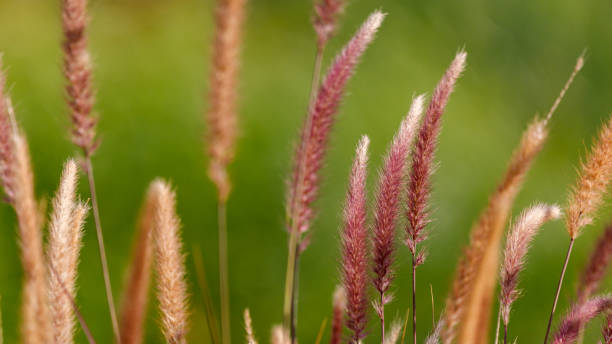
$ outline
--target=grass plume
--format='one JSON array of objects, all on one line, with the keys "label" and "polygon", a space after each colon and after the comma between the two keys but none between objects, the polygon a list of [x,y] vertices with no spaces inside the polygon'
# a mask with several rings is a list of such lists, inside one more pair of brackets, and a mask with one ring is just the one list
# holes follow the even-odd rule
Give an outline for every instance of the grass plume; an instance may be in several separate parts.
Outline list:
[{"label": "grass plume", "polygon": [[578,337],[583,326],[593,318],[602,313],[608,312],[612,307],[612,298],[606,295],[604,296],[595,297],[582,304],[575,305],[562,321],[553,340],[553,344],[565,344],[574,343]]},{"label": "grass plume", "polygon": [[579,284],[576,298],[578,302],[584,302],[596,291],[601,281],[605,276],[606,271],[612,258],[612,225],[607,225],[603,234],[599,237],[587,263],[582,272]]},{"label": "grass plume", "polygon": [[503,261],[500,274],[500,311],[504,326],[504,344],[507,344],[507,336],[510,313],[513,302],[518,298],[520,291],[517,287],[519,274],[523,269],[525,263],[526,255],[532,240],[541,226],[546,222],[553,219],[559,218],[561,214],[560,208],[554,205],[537,204],[522,212],[512,227],[507,238]]},{"label": "grass plume", "polygon": [[76,279],[80,248],[82,244],[83,226],[88,207],[83,203],[76,200],[76,190],[78,173],[76,161],[68,160],[64,166],[59,187],[53,202],[53,209],[49,224],[49,241],[47,249],[47,262],[50,266],[48,279],[49,289],[50,314],[52,322],[52,343],[65,344],[74,343],[75,316],[71,300],[76,298]]},{"label": "grass plume", "polygon": [[431,190],[431,179],[434,169],[434,158],[438,137],[441,127],[441,119],[450,95],[454,89],[456,81],[464,70],[467,55],[464,51],[460,51],[456,55],[446,72],[436,87],[434,91],[419,131],[412,157],[412,162],[407,195],[407,207],[406,244],[410,250],[412,257],[412,284],[413,344],[417,342],[416,317],[416,267],[424,262],[425,256],[424,251],[419,251],[417,245],[427,238],[425,228],[430,221],[428,207]]},{"label": "grass plume", "polygon": [[334,292],[333,297],[333,312],[332,319],[330,340],[330,344],[340,344],[342,339],[342,332],[347,303],[347,298],[345,290],[342,286],[337,286]]},{"label": "grass plume", "polygon": [[155,244],[155,264],[157,275],[157,294],[161,317],[162,331],[168,344],[186,344],[186,336],[188,329],[188,298],[185,277],[184,256],[182,252],[182,245],[180,235],[180,224],[176,213],[175,194],[167,183],[161,180],[155,180],[150,187],[151,192],[155,195],[155,205],[153,225],[153,232]]},{"label": "grass plume", "polygon": [[249,344],[257,344],[257,341],[255,340],[254,333],[252,325],[252,320],[249,309],[247,307],[244,312],[243,316],[244,318],[246,337],[246,343]]}]

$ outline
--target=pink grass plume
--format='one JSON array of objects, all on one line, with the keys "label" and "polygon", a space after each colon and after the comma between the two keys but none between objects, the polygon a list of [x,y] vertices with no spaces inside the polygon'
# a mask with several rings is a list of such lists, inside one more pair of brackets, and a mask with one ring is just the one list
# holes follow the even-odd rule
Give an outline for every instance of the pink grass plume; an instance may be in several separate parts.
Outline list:
[{"label": "pink grass plume", "polygon": [[342,338],[343,320],[345,316],[347,300],[346,297],[346,292],[342,286],[337,286],[333,296],[333,312],[332,319],[330,340],[330,344],[341,344]]},{"label": "pink grass plume", "polygon": [[578,337],[581,330],[585,324],[598,315],[612,309],[612,298],[608,295],[595,297],[582,304],[575,305],[562,321],[553,340],[553,344],[565,344],[574,343]]},{"label": "pink grass plume", "polygon": [[604,233],[600,236],[582,273],[577,294],[577,302],[585,302],[597,289],[600,283],[605,276],[606,271],[609,266],[612,259],[612,223],[605,228]]},{"label": "pink grass plume", "polygon": [[368,275],[367,271],[368,265],[368,254],[366,216],[366,187],[368,152],[369,140],[367,136],[363,136],[358,145],[354,162],[352,167],[346,199],[343,213],[344,227],[341,235],[342,239],[343,258],[342,263],[343,283],[347,299],[347,315],[346,326],[351,331],[350,343],[357,343],[365,336],[364,332],[367,320],[368,294],[367,296]]},{"label": "pink grass plume", "polygon": [[319,50],[323,49],[327,42],[334,34],[336,30],[338,18],[343,12],[345,5],[345,0],[321,0],[316,3],[314,8],[315,14],[313,21],[313,26],[317,35],[317,46]]},{"label": "pink grass plume", "polygon": [[508,236],[504,253],[504,258],[500,274],[500,283],[501,287],[500,296],[500,309],[501,315],[504,325],[504,342],[506,342],[507,330],[512,303],[518,298],[520,292],[517,288],[519,280],[519,274],[523,269],[527,252],[532,241],[540,227],[546,222],[550,220],[559,218],[561,215],[561,211],[559,207],[555,205],[537,204],[522,212],[514,224]]}]

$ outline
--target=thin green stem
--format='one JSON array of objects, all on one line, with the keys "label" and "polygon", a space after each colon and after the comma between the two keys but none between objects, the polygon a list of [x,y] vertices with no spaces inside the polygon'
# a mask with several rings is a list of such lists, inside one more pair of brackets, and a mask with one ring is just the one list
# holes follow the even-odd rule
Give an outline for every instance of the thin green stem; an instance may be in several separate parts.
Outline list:
[{"label": "thin green stem", "polygon": [[[297,284],[299,248],[301,235],[299,231],[297,219],[298,215],[297,205],[303,191],[305,162],[302,158],[298,163],[296,185],[291,186],[295,190],[287,221],[290,225],[290,234],[285,285],[283,314],[284,322],[284,326],[290,333],[291,343],[296,343],[296,313],[298,284]],[[316,99],[316,94],[320,81],[323,53],[323,47],[316,51],[313,75],[311,85],[309,100],[308,111],[302,137],[301,147],[300,151],[305,153],[307,145],[307,135],[310,130],[312,120],[311,115]]]},{"label": "thin green stem", "polygon": [[570,257],[575,239],[571,238],[561,273],[558,283],[556,292],[551,312],[549,318],[546,332],[544,340],[544,344],[547,343],[550,332],[555,310],[557,305],[564,278],[565,273],[567,268]]},{"label": "thin green stem", "polygon": [[97,237],[99,253],[102,267],[106,295],[114,334],[116,343],[120,344],[120,335],[116,312],[113,299],[111,283],[106,254],[100,217],[94,177],[93,166],[91,160],[91,158],[88,154],[85,159],[86,168],[86,172],[88,180],[91,198]]},{"label": "thin green stem", "polygon": [[228,265],[227,242],[227,219],[226,202],[219,202],[218,207],[218,221],[219,231],[218,235],[219,239],[219,273],[220,277],[221,315],[222,343],[227,344],[231,344],[230,308],[229,291]]},{"label": "thin green stem", "polygon": [[211,341],[214,344],[220,344],[217,320],[217,315],[216,315],[209,289],[204,266],[203,259],[199,246],[194,246],[192,249],[197,282],[201,290],[204,303],[207,324]]}]

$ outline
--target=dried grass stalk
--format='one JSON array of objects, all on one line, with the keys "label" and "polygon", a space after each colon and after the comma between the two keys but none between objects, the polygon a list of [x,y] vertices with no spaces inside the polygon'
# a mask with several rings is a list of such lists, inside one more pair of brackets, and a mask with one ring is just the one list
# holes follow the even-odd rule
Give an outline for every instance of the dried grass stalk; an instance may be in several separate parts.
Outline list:
[{"label": "dried grass stalk", "polygon": [[[499,268],[499,253],[503,231],[514,201],[533,162],[545,143],[548,133],[547,124],[573,80],[584,64],[582,55],[577,61],[572,73],[550,110],[544,119],[535,118],[523,134],[522,138],[510,161],[509,165],[501,182],[490,198],[488,204],[471,231],[470,243],[459,262],[447,301],[445,313],[445,326],[442,332],[442,339],[445,344],[451,343],[459,331],[460,335],[459,343],[481,344],[488,341],[488,332],[497,273]],[[461,328],[457,332],[456,327],[461,322]]]},{"label": "dried grass stalk", "polygon": [[575,342],[585,324],[598,315],[610,311],[612,308],[612,299],[609,295],[603,296],[595,297],[582,304],[574,305],[571,311],[566,316],[561,323],[553,340],[553,344],[567,344]]},{"label": "dried grass stalk", "polygon": [[207,114],[208,132],[208,150],[210,158],[208,171],[209,176],[216,186],[220,202],[225,202],[231,190],[231,184],[227,171],[227,167],[234,157],[234,151],[237,129],[237,116],[238,80],[244,11],[246,0],[218,0],[215,15],[216,24],[213,49],[213,54],[210,81],[210,107]]},{"label": "dried grass stalk", "polygon": [[257,341],[255,340],[254,333],[252,325],[252,320],[249,309],[245,309],[245,310],[243,315],[244,319],[246,335],[246,340],[247,344],[257,344]]},{"label": "dried grass stalk", "polygon": [[22,341],[27,344],[48,344],[51,328],[48,307],[48,302],[45,261],[43,252],[42,233],[43,220],[34,193],[33,175],[28,145],[24,135],[16,125],[10,101],[4,90],[5,78],[0,66],[0,170],[3,187],[10,203],[16,213],[19,231],[19,239],[24,276],[22,298],[22,320],[21,325]]},{"label": "dried grass stalk", "polygon": [[157,275],[157,293],[161,316],[162,331],[167,342],[171,344],[186,344],[186,336],[188,329],[188,300],[185,276],[184,257],[182,251],[182,245],[180,237],[180,223],[175,211],[175,194],[167,183],[161,180],[155,180],[149,189],[155,194],[155,205],[153,225],[153,231],[155,246],[155,264]]},{"label": "dried grass stalk", "polygon": [[346,291],[347,301],[347,317],[346,326],[351,331],[350,343],[357,343],[364,337],[367,318],[368,297],[367,293],[368,279],[368,257],[366,217],[367,212],[366,193],[367,165],[369,140],[367,136],[363,136],[359,142],[351,172],[344,210],[344,227],[341,235],[343,248],[342,257],[343,286]]},{"label": "dried grass stalk", "polygon": [[152,233],[156,202],[156,194],[152,187],[150,187],[145,198],[140,214],[137,233],[133,244],[129,268],[126,276],[127,280],[121,308],[120,319],[120,324],[121,344],[139,344],[143,342],[144,330],[144,324],[147,311],[149,290],[151,278],[151,266],[153,258],[153,250]]},{"label": "dried grass stalk", "polygon": [[520,293],[518,289],[519,275],[524,266],[527,252],[532,241],[540,227],[547,221],[561,217],[561,211],[559,207],[554,205],[537,204],[522,212],[514,224],[507,238],[503,261],[500,274],[500,310],[506,334],[512,304],[518,297]]},{"label": "dried grass stalk", "polygon": [[59,188],[53,201],[53,210],[49,224],[49,241],[47,251],[47,256],[49,267],[49,277],[48,275],[50,311],[52,323],[52,342],[59,344],[74,343],[73,339],[76,321],[72,302],[76,297],[76,278],[78,269],[79,253],[82,245],[83,225],[88,209],[86,205],[76,200],[76,188],[78,176],[77,163],[73,160],[68,160],[64,166]]}]

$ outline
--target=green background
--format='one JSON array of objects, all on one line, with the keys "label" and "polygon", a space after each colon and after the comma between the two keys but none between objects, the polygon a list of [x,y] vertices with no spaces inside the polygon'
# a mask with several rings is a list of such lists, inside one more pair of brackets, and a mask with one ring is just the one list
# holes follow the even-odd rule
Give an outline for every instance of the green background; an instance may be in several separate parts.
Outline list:
[{"label": "green background", "polygon": [[[468,238],[469,229],[495,187],[522,132],[535,113],[546,113],[583,49],[588,48],[586,64],[552,121],[549,141],[535,164],[515,205],[514,214],[535,201],[564,203],[582,155],[611,109],[612,75],[612,5],[609,1],[391,0],[350,0],[339,31],[326,53],[326,64],[371,11],[379,8],[389,13],[379,35],[351,81],[330,144],[311,245],[303,256],[300,288],[299,335],[301,343],[313,342],[322,320],[330,315],[332,292],[338,281],[338,231],[343,197],[354,146],[362,133],[371,136],[370,187],[374,184],[382,156],[414,94],[431,91],[457,50],[464,47],[468,53],[468,66],[447,109],[437,157],[439,165],[434,178],[431,237],[426,244],[431,254],[419,271],[420,339],[431,326],[429,284],[434,289],[436,317],[442,308],[456,262]],[[212,0],[99,0],[91,2],[91,50],[94,57],[101,146],[94,159],[102,218],[115,297],[119,303],[137,212],[148,183],[157,175],[170,179],[178,191],[178,211],[183,223],[191,292],[191,343],[208,343],[201,296],[194,277],[191,250],[194,245],[201,247],[214,300],[218,300],[215,191],[206,175],[203,135],[212,30]],[[241,88],[240,135],[237,158],[231,169],[235,187],[229,205],[229,248],[232,315],[234,343],[242,342],[241,310],[250,306],[258,339],[267,343],[271,326],[281,321],[287,235],[283,228],[284,187],[296,138],[307,104],[315,41],[310,23],[311,1],[251,0],[248,7]],[[28,136],[35,170],[37,195],[49,198],[56,189],[62,162],[79,152],[70,144],[61,72],[60,1],[0,0],[0,46],[17,115]],[[561,221],[547,225],[536,241],[522,279],[523,296],[516,304],[511,323],[511,338],[518,337],[520,342],[536,342],[542,339],[556,281],[568,239]],[[21,275],[14,215],[9,205],[0,205],[0,296],[6,343],[17,342]],[[79,273],[78,303],[99,344],[111,342],[111,331],[91,217],[86,229]],[[606,205],[599,218],[576,243],[558,313],[562,315],[575,290],[577,276],[611,211]],[[410,282],[407,249],[398,245],[397,278],[392,287],[397,299],[387,307],[387,319],[402,318],[409,304]],[[161,343],[157,312],[153,303],[149,312],[146,343]],[[376,342],[378,330],[372,317],[369,341]],[[588,340],[594,342],[598,335],[597,325],[590,328]],[[81,330],[77,332],[77,342],[86,342]],[[85,198],[88,192],[82,180],[81,195]]]}]

